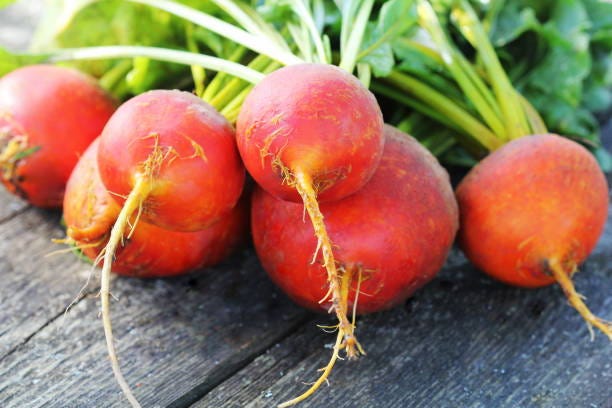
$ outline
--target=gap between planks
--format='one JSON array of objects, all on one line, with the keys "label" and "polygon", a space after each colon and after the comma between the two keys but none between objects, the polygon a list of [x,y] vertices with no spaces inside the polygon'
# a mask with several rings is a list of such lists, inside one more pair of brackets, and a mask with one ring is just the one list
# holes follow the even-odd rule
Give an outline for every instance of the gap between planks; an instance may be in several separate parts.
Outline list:
[{"label": "gap between planks", "polygon": [[10,349],[4,354],[0,356],[0,364],[7,358],[28,344],[28,342],[41,332],[60,318],[66,315],[70,308],[74,307],[78,304],[84,299],[96,293],[99,289],[95,291],[84,291],[78,295],[78,297],[67,306],[60,312],[58,312],[40,326],[26,337],[19,343]]},{"label": "gap between planks", "polygon": [[16,210],[2,217],[0,217],[0,225],[1,225],[7,222],[33,208],[33,207],[28,205],[24,207]]},{"label": "gap between planks", "polygon": [[168,404],[165,408],[188,408],[203,398],[211,391],[233,376],[251,363],[257,358],[272,349],[275,344],[282,342],[291,336],[306,324],[313,321],[311,313],[306,312],[303,315],[296,319],[294,323],[268,341],[252,349],[247,349],[233,355],[228,363],[213,372],[201,383],[197,385],[187,392],[181,397]]}]

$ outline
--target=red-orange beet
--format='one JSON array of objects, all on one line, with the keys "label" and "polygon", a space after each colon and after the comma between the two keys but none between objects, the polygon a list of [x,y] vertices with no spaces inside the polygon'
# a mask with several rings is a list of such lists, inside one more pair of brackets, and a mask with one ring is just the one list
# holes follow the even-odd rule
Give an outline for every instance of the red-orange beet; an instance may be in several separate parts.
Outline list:
[{"label": "red-orange beet", "polygon": [[472,169],[456,190],[461,216],[459,242],[467,257],[479,268],[491,276],[511,285],[533,288],[559,282],[573,305],[589,323],[598,327],[612,338],[612,329],[590,313],[571,284],[571,276],[592,251],[605,226],[609,202],[607,181],[594,157],[584,148],[571,140],[550,134],[523,137],[508,143],[488,156]]},{"label": "red-orange beet", "polygon": [[121,202],[130,194],[138,178],[143,178],[145,173],[149,171],[149,192],[142,202],[142,220],[166,229],[181,231],[198,231],[210,225],[235,205],[241,195],[244,183],[245,171],[236,147],[234,131],[229,122],[208,104],[188,92],[156,90],[136,96],[122,105],[108,122],[101,136],[98,154],[98,164],[102,180],[107,189]]},{"label": "red-orange beet", "polygon": [[336,268],[332,247],[319,206],[319,202],[338,200],[356,192],[369,180],[379,163],[384,142],[382,113],[372,93],[349,73],[337,67],[325,64],[299,64],[282,68],[270,74],[255,87],[245,100],[237,120],[237,144],[246,167],[257,183],[265,190],[283,199],[304,203],[306,212],[310,218],[327,273],[329,285],[330,311],[335,313],[339,322],[339,331],[344,337],[343,345],[349,358],[357,356],[360,347],[354,335],[354,325],[348,320],[347,311],[341,300],[340,277]]},{"label": "red-orange beet", "polygon": [[244,102],[237,123],[237,143],[246,167],[257,183],[267,191],[283,199],[298,202],[302,199],[289,179],[292,172],[301,171],[310,174],[319,202],[338,200],[359,190],[373,174],[381,157],[383,142],[382,130],[383,124],[380,109],[373,95],[354,76],[335,66],[323,64],[300,64],[282,68],[270,74],[252,90]]},{"label": "red-orange beet", "polygon": [[[155,277],[166,277],[184,274],[195,269],[216,264],[222,260],[243,241],[247,233],[248,214],[247,203],[243,201],[214,224],[201,231],[187,232],[169,231],[141,221],[130,237],[125,236],[124,245],[118,248],[112,267],[113,272],[124,275],[144,278]],[[101,181],[97,167],[97,153],[98,139],[92,144],[81,157],[68,181],[64,201],[64,218],[68,236],[83,253],[93,261],[98,258],[107,241],[113,224],[122,208],[108,193]]]},{"label": "red-orange beet", "polygon": [[117,248],[124,237],[129,223],[137,232],[139,222],[143,221],[171,231],[192,232],[211,227],[234,208],[243,190],[245,172],[236,147],[233,128],[214,108],[191,93],[178,91],[155,90],[138,95],[120,106],[109,120],[100,137],[97,158],[98,168],[104,186],[122,205],[105,247],[101,279],[102,318],[110,359],[116,379],[133,407],[141,407],[121,373],[114,348],[110,315],[110,270]]},{"label": "red-orange beet", "polygon": [[[431,154],[413,139],[396,129],[386,126],[385,131],[386,142],[380,164],[370,181],[359,191],[341,200],[320,204],[329,234],[334,243],[340,278],[341,305],[347,310],[354,310],[358,313],[373,312],[389,308],[403,301],[417,289],[433,278],[443,264],[452,245],[458,226],[458,210],[448,175]],[[303,219],[304,205],[279,199],[258,188],[252,198],[252,230],[255,247],[262,264],[270,276],[290,297],[303,306],[317,310],[330,308],[328,301],[321,303],[330,287],[321,256],[312,261],[317,245],[312,226]],[[300,396],[280,405],[286,407],[307,398],[326,380],[344,344],[343,333],[339,330],[331,359],[316,382]]]},{"label": "red-orange beet", "polygon": [[[403,301],[417,289],[433,278],[443,264],[453,242],[458,226],[458,210],[447,173],[430,153],[413,139],[388,125],[385,129],[386,143],[380,165],[371,180],[358,192],[342,200],[320,204],[330,236],[335,245],[336,259],[344,275],[350,274],[351,288],[349,303],[351,309],[357,285],[361,287],[357,303],[357,313],[373,312],[389,308]],[[303,306],[316,310],[329,309],[329,303],[320,304],[328,289],[327,277],[319,256],[316,263],[310,263],[317,244],[311,225],[303,220],[304,208],[302,204],[280,200],[258,188],[252,198],[252,230],[255,248],[264,267],[270,276],[290,297]]]},{"label": "red-orange beet", "polygon": [[99,134],[116,107],[115,101],[90,77],[73,69],[44,65],[34,65],[15,70],[0,79],[0,179],[7,189],[39,207],[60,207],[67,180],[80,155]]}]

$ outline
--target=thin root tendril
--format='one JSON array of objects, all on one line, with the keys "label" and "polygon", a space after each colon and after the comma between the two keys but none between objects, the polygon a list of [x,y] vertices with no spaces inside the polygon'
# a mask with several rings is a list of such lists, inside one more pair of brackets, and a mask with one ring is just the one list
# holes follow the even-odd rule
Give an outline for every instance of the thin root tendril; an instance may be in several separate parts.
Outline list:
[{"label": "thin root tendril", "polygon": [[572,281],[570,276],[575,272],[576,266],[574,265],[568,276],[568,274],[559,260],[555,258],[548,260],[548,265],[551,272],[554,277],[563,290],[571,306],[575,308],[587,323],[592,340],[594,337],[594,332],[592,327],[596,327],[608,337],[612,342],[612,323],[599,318],[591,312],[583,301],[584,297],[577,292]]}]

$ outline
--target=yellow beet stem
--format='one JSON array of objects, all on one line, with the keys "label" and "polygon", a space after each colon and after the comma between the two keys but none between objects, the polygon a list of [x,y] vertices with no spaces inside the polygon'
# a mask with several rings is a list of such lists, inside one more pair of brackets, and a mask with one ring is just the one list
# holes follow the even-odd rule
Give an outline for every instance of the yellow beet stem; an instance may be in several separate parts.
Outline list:
[{"label": "yellow beet stem", "polygon": [[570,276],[566,272],[558,259],[554,258],[548,261],[548,265],[551,272],[556,280],[562,288],[569,302],[579,313],[587,323],[591,334],[591,338],[593,338],[594,334],[592,330],[592,326],[596,327],[604,333],[612,342],[612,323],[603,320],[592,314],[584,302],[582,297],[576,290]]},{"label": "yellow beet stem", "polygon": [[311,176],[299,170],[294,172],[296,188],[302,199],[313,226],[323,258],[324,266],[328,274],[329,293],[320,301],[323,302],[331,297],[332,306],[330,310],[334,311],[339,322],[338,330],[343,336],[342,348],[344,346],[348,358],[356,358],[359,352],[356,347],[357,341],[354,335],[354,326],[348,319],[346,302],[342,302],[341,287],[341,278],[337,270],[332,248],[332,244],[327,232],[324,222],[324,218],[319,207],[313,185]]}]

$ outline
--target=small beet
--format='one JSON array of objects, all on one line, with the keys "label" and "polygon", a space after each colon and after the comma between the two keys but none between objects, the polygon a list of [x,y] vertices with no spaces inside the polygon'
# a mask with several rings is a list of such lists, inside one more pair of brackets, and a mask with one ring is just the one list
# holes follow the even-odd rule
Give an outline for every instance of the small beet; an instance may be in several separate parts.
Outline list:
[{"label": "small beet", "polygon": [[154,90],[139,95],[122,104],[109,120],[99,139],[97,162],[100,177],[106,189],[122,206],[111,230],[105,247],[101,279],[102,318],[110,361],[117,381],[133,407],[141,407],[121,373],[114,347],[110,314],[110,273],[115,254],[126,233],[130,236],[136,233],[140,220],[169,231],[192,232],[205,229],[218,222],[234,208],[242,194],[245,177],[245,171],[236,146],[234,130],[227,120],[211,106],[192,94],[180,91]]},{"label": "small beet", "polygon": [[[243,242],[247,234],[248,208],[244,199],[238,205],[214,224],[201,231],[187,232],[168,231],[141,220],[129,238],[125,236],[123,245],[117,250],[112,267],[113,272],[123,275],[145,278],[174,276],[187,273],[195,269],[213,265],[221,261],[234,249]],[[100,259],[100,255],[106,244],[112,227],[120,211],[121,207],[106,190],[100,178],[96,162],[98,139],[91,144],[77,164],[68,182],[64,199],[64,220],[66,224],[68,238],[89,258],[95,262]]]},{"label": "small beet", "polygon": [[592,251],[603,231],[607,218],[609,202],[607,181],[594,157],[584,148],[571,140],[550,133],[524,137],[511,141],[485,158],[471,170],[457,188],[456,193],[460,208],[461,220],[459,242],[467,257],[479,268],[494,278],[512,285],[529,288],[541,287],[559,282],[571,303],[589,323],[599,328],[612,339],[612,326],[591,314],[571,283],[571,276]]}]

